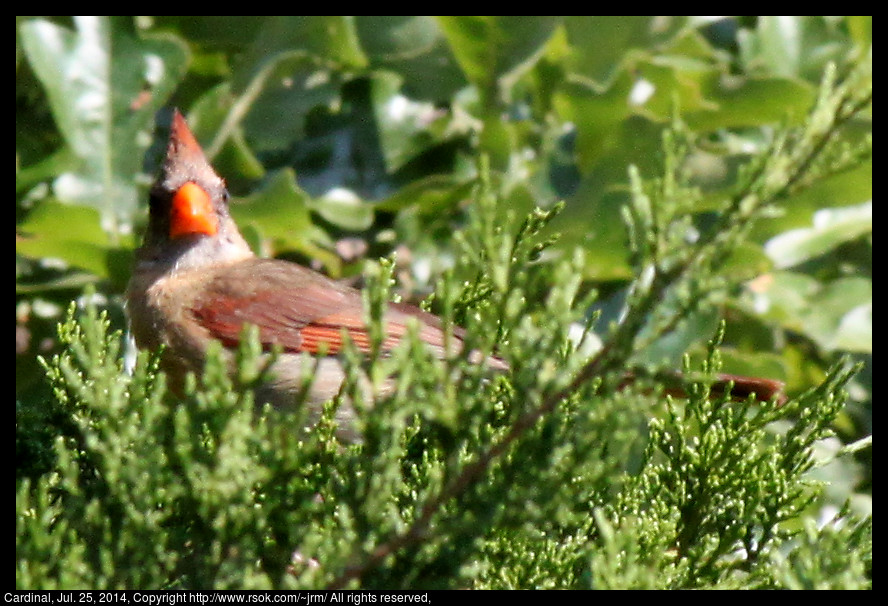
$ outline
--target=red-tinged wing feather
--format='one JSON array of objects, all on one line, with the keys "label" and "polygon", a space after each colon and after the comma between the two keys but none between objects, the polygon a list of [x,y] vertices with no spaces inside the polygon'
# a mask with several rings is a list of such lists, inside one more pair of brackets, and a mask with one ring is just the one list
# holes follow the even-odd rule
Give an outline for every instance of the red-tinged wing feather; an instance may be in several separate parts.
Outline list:
[{"label": "red-tinged wing feather", "polygon": [[[336,354],[342,351],[344,331],[359,350],[366,352],[370,350],[370,338],[363,319],[363,303],[359,292],[297,265],[273,260],[254,259],[220,270],[216,276],[209,279],[206,289],[192,301],[191,311],[195,319],[214,337],[229,345],[237,343],[246,324],[257,325],[261,343],[266,347],[280,346],[285,351]],[[417,318],[420,326],[420,338],[434,346],[443,347],[444,339],[437,318],[418,309],[404,305],[392,305],[386,316],[387,337],[382,344],[384,350],[392,350],[406,333],[409,318]]]}]

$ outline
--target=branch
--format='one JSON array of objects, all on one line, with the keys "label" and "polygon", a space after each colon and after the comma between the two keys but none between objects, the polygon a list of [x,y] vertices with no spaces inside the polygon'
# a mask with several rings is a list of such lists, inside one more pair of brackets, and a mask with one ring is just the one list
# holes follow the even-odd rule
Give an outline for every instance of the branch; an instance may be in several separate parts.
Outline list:
[{"label": "branch", "polygon": [[[479,454],[475,460],[467,465],[434,496],[423,505],[419,514],[407,530],[380,544],[359,562],[348,566],[328,585],[328,589],[343,588],[350,582],[361,577],[403,547],[423,540],[434,516],[447,502],[465,492],[490,466],[492,462],[503,454],[544,416],[553,412],[559,404],[565,401],[585,385],[618,367],[622,368],[633,350],[638,330],[668,289],[691,272],[695,271],[712,259],[721,248],[715,244],[728,240],[757,216],[760,210],[779,199],[811,173],[814,161],[823,154],[839,128],[873,101],[871,91],[848,107],[852,92],[845,88],[839,95],[832,119],[808,150],[792,162],[783,184],[769,191],[766,181],[770,170],[775,168],[768,162],[764,162],[757,173],[732,200],[729,209],[710,237],[701,239],[693,253],[686,257],[684,263],[668,270],[658,267],[646,290],[639,293],[622,323],[598,352],[578,371],[567,385],[545,396],[539,404],[518,418],[504,437]],[[727,377],[724,382],[730,382],[737,377]],[[754,202],[749,204],[749,196],[754,196]]]}]

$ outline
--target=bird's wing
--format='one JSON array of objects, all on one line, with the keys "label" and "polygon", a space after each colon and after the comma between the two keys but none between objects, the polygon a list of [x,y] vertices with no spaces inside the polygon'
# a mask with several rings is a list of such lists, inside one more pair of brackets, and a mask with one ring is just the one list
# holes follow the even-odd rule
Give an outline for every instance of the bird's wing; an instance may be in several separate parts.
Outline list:
[{"label": "bird's wing", "polygon": [[[189,308],[195,320],[215,338],[227,344],[238,343],[245,325],[258,326],[260,341],[265,348],[280,346],[284,351],[334,355],[343,349],[345,332],[360,351],[369,352],[371,345],[370,336],[364,318],[363,302],[360,292],[293,263],[263,259],[256,259],[229,266],[209,279],[202,291],[193,298]],[[439,319],[412,306],[391,304],[385,315],[386,336],[382,344],[383,351],[392,350],[407,333],[411,318],[417,319],[420,338],[443,355],[445,338]]]}]

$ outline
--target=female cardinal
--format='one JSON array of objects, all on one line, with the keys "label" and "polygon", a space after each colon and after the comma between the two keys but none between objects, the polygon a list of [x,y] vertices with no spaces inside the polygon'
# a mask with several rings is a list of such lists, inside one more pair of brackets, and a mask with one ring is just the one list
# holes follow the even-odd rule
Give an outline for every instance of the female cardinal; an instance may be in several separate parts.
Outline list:
[{"label": "female cardinal", "polygon": [[[164,345],[161,363],[174,391],[180,391],[188,372],[202,373],[208,343],[218,339],[228,351],[240,339],[244,325],[256,325],[262,346],[281,348],[269,381],[257,394],[259,401],[285,408],[303,397],[316,420],[323,403],[337,395],[345,376],[337,354],[342,350],[344,332],[359,350],[368,351],[370,344],[360,292],[296,264],[280,260],[257,258],[243,239],[229,213],[226,183],[215,173],[178,110],[173,117],[168,149],[161,173],[151,189],[149,223],[142,247],[137,251],[135,269],[127,291],[127,306],[132,333],[139,348],[155,350]],[[383,350],[391,350],[407,332],[410,323],[417,322],[419,338],[439,357],[445,356],[445,335],[440,318],[405,304],[390,304],[385,312]],[[722,383],[734,385],[734,396],[755,392],[766,400],[779,391],[779,382],[724,375]],[[306,353],[315,356],[311,363],[316,370],[308,392],[303,395]],[[338,412],[342,435],[349,435],[350,408],[342,405]],[[507,364],[498,357],[489,357],[483,362],[494,369],[507,370]],[[457,329],[452,340],[459,349],[464,333]]]}]

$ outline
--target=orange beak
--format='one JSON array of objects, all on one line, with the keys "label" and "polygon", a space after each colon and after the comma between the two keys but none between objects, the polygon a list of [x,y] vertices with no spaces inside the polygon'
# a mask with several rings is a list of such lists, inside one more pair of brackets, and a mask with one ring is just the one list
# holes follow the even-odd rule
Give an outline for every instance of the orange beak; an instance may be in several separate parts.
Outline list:
[{"label": "orange beak", "polygon": [[187,182],[174,195],[172,201],[169,236],[173,238],[191,234],[215,235],[218,230],[218,223],[209,194],[194,182]]}]

